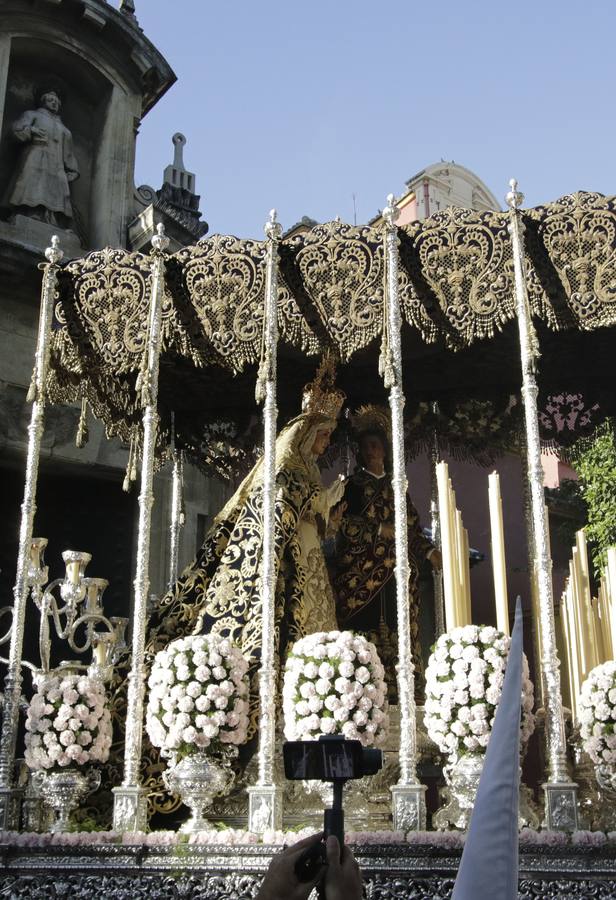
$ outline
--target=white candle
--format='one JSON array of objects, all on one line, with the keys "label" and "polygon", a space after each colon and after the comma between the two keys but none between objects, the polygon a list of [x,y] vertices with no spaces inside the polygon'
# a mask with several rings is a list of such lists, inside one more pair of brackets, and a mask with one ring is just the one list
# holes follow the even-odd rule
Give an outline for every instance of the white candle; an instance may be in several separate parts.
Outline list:
[{"label": "white candle", "polygon": [[497,629],[510,636],[507,584],[504,533],[499,474],[495,471],[490,474],[488,487],[491,536],[492,564],[495,598]]},{"label": "white candle", "polygon": [[448,467],[445,462],[439,462],[436,467],[440,524],[441,530],[441,543],[443,578],[443,588],[445,611],[445,623],[447,632],[457,625],[456,617],[455,598],[456,594],[455,585],[455,560],[452,554],[453,549],[451,527],[450,494]]},{"label": "white candle", "polygon": [[[458,588],[456,601],[458,624],[462,626],[471,624],[469,575],[468,570],[468,539],[466,530],[463,526],[461,511],[455,508],[456,552],[456,562],[458,577]],[[455,505],[455,495],[452,491],[452,501]]]},{"label": "white candle", "polygon": [[469,559],[470,555],[470,546],[467,528],[463,528],[463,535],[464,559],[465,591],[465,614],[466,620],[465,624],[472,624],[471,586],[470,581],[470,563]]},{"label": "white candle", "polygon": [[608,549],[607,556],[607,564],[604,576],[604,581],[606,596],[606,602],[609,609],[609,618],[611,642],[613,653],[616,653],[616,548],[613,547]]}]

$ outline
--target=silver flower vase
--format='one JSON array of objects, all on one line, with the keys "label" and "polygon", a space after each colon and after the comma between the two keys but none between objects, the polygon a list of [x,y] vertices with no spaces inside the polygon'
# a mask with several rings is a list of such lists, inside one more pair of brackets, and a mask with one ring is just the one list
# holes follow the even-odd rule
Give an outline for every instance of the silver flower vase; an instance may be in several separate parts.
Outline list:
[{"label": "silver flower vase", "polygon": [[[435,814],[433,818],[434,827],[439,830],[446,830],[451,827],[463,830],[468,830],[485,758],[485,752],[470,752],[459,756],[451,763],[443,768],[443,772],[447,786],[443,792],[445,796],[445,803]],[[520,780],[519,807],[519,827],[539,828],[540,817],[532,796],[532,792]]]},{"label": "silver flower vase", "polygon": [[612,765],[603,763],[595,765],[595,773],[597,784],[599,789],[598,802],[595,807],[595,811],[598,815],[599,821],[598,825],[603,830],[608,831],[616,829],[616,768]]},{"label": "silver flower vase", "polygon": [[66,832],[72,829],[71,815],[79,806],[85,796],[99,787],[101,780],[101,772],[96,769],[88,769],[84,771],[76,768],[68,768],[63,770],[49,772],[41,771],[34,772],[32,776],[32,784],[43,800],[54,812],[55,818],[47,830],[53,833]]},{"label": "silver flower vase", "polygon": [[163,780],[169,791],[179,795],[182,801],[191,811],[191,818],[182,825],[180,831],[185,834],[208,829],[211,825],[204,817],[204,812],[212,803],[215,797],[228,791],[235,777],[228,761],[224,764],[215,763],[205,751],[196,751],[182,759],[163,773]]},{"label": "silver flower vase", "polygon": [[447,786],[444,792],[447,796],[447,802],[435,813],[433,821],[435,829],[444,830],[453,827],[462,830],[467,830],[484,762],[484,753],[468,753],[458,756],[451,764],[444,767],[443,772]]}]

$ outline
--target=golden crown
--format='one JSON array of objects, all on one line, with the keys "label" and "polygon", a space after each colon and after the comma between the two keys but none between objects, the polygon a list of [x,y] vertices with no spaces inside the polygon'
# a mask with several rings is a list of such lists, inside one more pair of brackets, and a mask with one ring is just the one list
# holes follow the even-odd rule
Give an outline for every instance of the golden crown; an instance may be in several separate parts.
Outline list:
[{"label": "golden crown", "polygon": [[322,360],[316,373],[314,380],[305,386],[302,398],[302,413],[317,413],[333,419],[337,419],[347,395],[339,389],[335,387],[336,365],[334,358],[328,354]]}]

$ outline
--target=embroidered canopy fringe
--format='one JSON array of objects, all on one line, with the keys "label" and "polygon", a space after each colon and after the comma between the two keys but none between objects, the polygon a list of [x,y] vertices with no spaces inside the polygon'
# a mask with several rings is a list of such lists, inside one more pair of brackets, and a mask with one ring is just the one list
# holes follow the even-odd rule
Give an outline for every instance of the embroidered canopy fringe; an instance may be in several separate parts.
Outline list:
[{"label": "embroidered canopy fringe", "polygon": [[[449,406],[472,400],[502,405],[519,390],[519,357],[514,326],[513,267],[507,213],[450,208],[420,222],[398,228],[400,300],[407,331],[403,337],[404,362],[411,376],[407,380],[407,409],[435,400]],[[266,243],[218,235],[173,254],[167,259],[159,401],[160,426],[157,456],[162,457],[168,444],[171,409],[176,410],[177,446],[202,460],[206,471],[234,472],[251,443],[242,439],[254,424],[254,384],[262,350]],[[590,424],[578,418],[574,429],[543,422],[546,442],[570,444],[571,432],[594,425],[601,415],[616,413],[612,358],[613,328],[616,324],[616,215],[615,198],[580,191],[523,213],[529,303],[541,346],[540,385],[544,395],[575,394],[594,412]],[[341,360],[340,381],[351,402],[382,402],[382,386],[378,377],[378,352],[383,329],[384,256],[381,230],[331,222],[281,241],[278,304],[281,419],[288,418],[315,356],[332,349]],[[151,274],[149,259],[142,254],[108,249],[69,262],[60,269],[48,393],[52,403],[86,399],[94,416],[103,420],[108,433],[128,442],[140,420],[139,372],[146,343]],[[489,414],[483,435],[473,443],[450,416],[451,429],[443,420],[438,439],[456,455],[471,444],[478,459],[499,452],[507,440],[509,417],[501,417],[504,432]],[[409,422],[409,438],[420,446],[428,435]],[[224,432],[213,440],[212,429]]]}]

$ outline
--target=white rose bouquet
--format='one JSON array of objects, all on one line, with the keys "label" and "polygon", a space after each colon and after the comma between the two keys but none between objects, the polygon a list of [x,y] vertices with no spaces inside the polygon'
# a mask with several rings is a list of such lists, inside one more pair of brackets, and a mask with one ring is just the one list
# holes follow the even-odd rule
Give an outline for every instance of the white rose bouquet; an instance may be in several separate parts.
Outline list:
[{"label": "white rose bouquet", "polygon": [[591,670],[583,684],[580,693],[578,718],[580,725],[580,733],[584,749],[589,755],[595,764],[613,766],[616,762],[616,661],[608,661]]},{"label": "white rose bouquet", "polygon": [[211,748],[215,754],[246,741],[248,726],[248,663],[239,649],[230,640],[215,634],[193,636],[173,641],[155,656],[149,680],[149,694],[146,718],[146,728],[153,745],[161,749],[161,755],[177,761],[198,749]]},{"label": "white rose bouquet", "polygon": [[29,704],[25,727],[25,761],[31,770],[47,770],[63,768],[72,765],[85,765],[89,763],[103,763],[107,761],[112,739],[112,730],[110,714],[106,704],[105,688],[100,680],[84,675],[50,675],[42,678]]},{"label": "white rose bouquet", "polygon": [[[426,693],[424,722],[429,735],[441,751],[454,758],[469,751],[482,751],[488,744],[497,705],[501,695],[511,639],[491,626],[468,625],[456,628],[442,635],[435,644],[426,672]],[[522,692],[521,741],[524,745],[534,730],[535,719],[532,711],[534,703],[533,685],[529,678],[528,661],[523,657]]]},{"label": "white rose bouquet", "polygon": [[289,740],[316,740],[322,735],[341,734],[348,739],[358,740],[365,746],[382,744],[386,736],[388,725],[386,685],[384,679],[384,671],[375,646],[362,636],[347,632],[332,631],[315,633],[297,641],[290,652],[286,663],[283,691],[283,706],[285,722],[285,737]]}]

